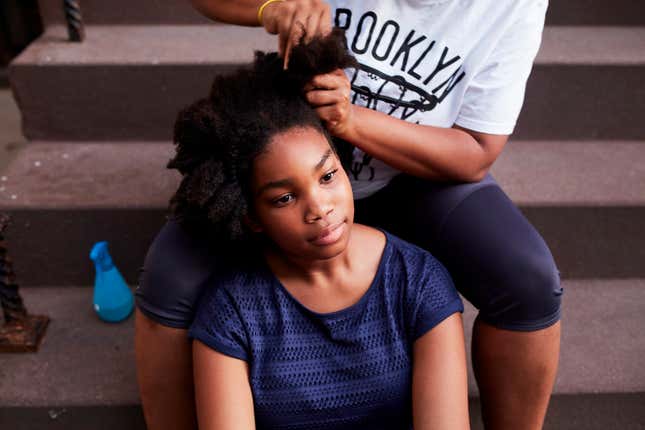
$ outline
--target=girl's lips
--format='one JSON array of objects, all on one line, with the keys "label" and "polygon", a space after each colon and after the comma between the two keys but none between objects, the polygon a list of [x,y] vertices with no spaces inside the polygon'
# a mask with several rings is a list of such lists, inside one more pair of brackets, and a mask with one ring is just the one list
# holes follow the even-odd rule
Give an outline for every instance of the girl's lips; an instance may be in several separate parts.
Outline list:
[{"label": "girl's lips", "polygon": [[320,234],[320,235],[310,240],[314,245],[321,246],[329,245],[334,243],[339,240],[344,232],[347,224],[343,221],[335,225],[330,226],[324,229]]}]

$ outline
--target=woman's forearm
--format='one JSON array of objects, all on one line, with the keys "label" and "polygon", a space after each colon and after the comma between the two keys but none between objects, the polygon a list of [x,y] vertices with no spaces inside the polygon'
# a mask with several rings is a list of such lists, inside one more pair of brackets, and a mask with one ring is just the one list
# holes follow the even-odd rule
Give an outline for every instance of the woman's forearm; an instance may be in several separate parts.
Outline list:
[{"label": "woman's forearm", "polygon": [[470,182],[482,180],[487,167],[485,150],[474,137],[462,130],[421,125],[404,121],[368,108],[352,105],[352,118],[347,127],[338,136],[376,158],[406,173],[419,177],[436,180],[453,180]]},{"label": "woman's forearm", "polygon": [[228,23],[233,24],[249,26],[259,26],[257,15],[259,7],[263,4],[265,0],[191,0],[194,7],[203,14],[211,19]]}]

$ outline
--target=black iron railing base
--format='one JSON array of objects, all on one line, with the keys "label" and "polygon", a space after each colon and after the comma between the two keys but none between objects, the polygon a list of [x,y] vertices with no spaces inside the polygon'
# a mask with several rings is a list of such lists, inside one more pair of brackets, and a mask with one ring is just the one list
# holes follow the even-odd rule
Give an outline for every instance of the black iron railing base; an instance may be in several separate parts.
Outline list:
[{"label": "black iron railing base", "polygon": [[4,324],[0,326],[0,353],[10,352],[11,353],[37,352],[50,320],[47,316],[37,315],[28,315],[23,318]]}]

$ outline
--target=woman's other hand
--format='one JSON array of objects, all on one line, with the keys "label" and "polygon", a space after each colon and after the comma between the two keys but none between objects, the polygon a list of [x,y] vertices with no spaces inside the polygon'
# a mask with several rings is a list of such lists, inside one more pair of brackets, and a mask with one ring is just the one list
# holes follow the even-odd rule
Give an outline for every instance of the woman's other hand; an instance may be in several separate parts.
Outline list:
[{"label": "woman's other hand", "polygon": [[334,71],[326,74],[316,75],[304,88],[305,96],[310,105],[315,108],[318,115],[325,124],[328,131],[334,136],[344,138],[350,131],[353,125],[353,106],[350,101],[350,97],[351,85],[343,70],[338,69]]},{"label": "woman's other hand", "polygon": [[261,23],[268,33],[279,35],[279,54],[284,60],[284,68],[287,68],[291,50],[300,40],[303,36],[306,42],[319,35],[325,36],[331,32],[331,9],[327,2],[320,0],[284,0],[271,2],[263,8]]}]

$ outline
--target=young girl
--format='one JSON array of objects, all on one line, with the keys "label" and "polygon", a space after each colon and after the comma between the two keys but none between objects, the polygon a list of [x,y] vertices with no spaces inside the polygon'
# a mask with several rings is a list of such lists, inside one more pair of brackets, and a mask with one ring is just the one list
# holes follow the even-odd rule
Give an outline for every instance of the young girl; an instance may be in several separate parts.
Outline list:
[{"label": "young girl", "polygon": [[469,429],[465,351],[461,315],[463,305],[447,271],[431,254],[384,231],[354,223],[354,204],[351,186],[338,154],[318,116],[302,96],[302,87],[314,74],[348,66],[351,60],[342,47],[342,35],[335,33],[330,37],[293,50],[290,72],[282,71],[282,60],[275,54],[257,55],[252,69],[216,79],[210,97],[192,104],[180,114],[176,127],[177,154],[168,166],[179,169],[185,177],[172,200],[173,213],[187,227],[219,240],[226,254],[219,257],[219,269],[208,283],[189,331],[193,346],[196,406],[200,429],[411,429]]}]

